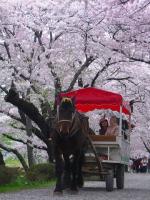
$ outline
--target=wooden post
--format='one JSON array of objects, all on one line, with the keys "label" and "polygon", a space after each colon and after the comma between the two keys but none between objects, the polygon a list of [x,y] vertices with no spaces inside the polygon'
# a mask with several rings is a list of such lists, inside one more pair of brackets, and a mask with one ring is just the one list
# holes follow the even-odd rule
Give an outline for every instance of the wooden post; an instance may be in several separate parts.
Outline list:
[{"label": "wooden post", "polygon": [[119,127],[119,136],[123,135],[122,134],[122,105],[120,105],[120,114]]}]

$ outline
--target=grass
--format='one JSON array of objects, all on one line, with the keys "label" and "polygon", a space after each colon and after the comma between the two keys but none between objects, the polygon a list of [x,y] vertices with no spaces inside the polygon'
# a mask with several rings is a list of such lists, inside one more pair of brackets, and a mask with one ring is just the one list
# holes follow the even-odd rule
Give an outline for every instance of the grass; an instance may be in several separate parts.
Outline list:
[{"label": "grass", "polygon": [[19,191],[25,189],[35,189],[44,188],[48,188],[54,185],[55,181],[56,180],[52,180],[47,182],[31,182],[27,180],[24,176],[19,176],[15,181],[6,185],[2,186],[0,186],[0,193],[10,192],[14,192]]},{"label": "grass", "polygon": [[5,162],[6,166],[11,167],[21,167],[21,164],[18,159],[16,159],[13,157],[7,157],[9,158],[5,159]]},{"label": "grass", "polygon": [[[28,180],[27,179],[25,176],[24,172],[21,172],[20,174],[15,181],[12,181],[14,182],[1,186],[0,184],[0,193],[13,192],[19,191],[25,189],[35,189],[44,188],[48,188],[52,187],[55,183],[55,180],[51,180],[47,182],[45,181],[41,182],[37,181],[32,182]],[[17,167],[21,168],[22,167],[18,159],[16,159],[13,157],[7,157],[9,158],[5,159],[5,163],[7,167]]]}]

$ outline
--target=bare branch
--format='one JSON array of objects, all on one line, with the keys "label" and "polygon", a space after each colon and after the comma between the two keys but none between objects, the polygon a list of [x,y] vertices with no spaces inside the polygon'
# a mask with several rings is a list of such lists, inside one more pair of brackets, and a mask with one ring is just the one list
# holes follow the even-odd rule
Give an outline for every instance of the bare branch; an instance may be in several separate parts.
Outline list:
[{"label": "bare branch", "polygon": [[[122,49],[110,48],[109,49],[115,52],[119,53],[123,55],[127,58],[131,60],[128,61],[142,62],[148,64],[150,64],[150,60],[146,60],[142,58],[135,58],[137,57],[127,55]],[[95,40],[92,36],[92,40],[93,42],[101,44],[104,48],[105,47],[107,46],[100,41]]]},{"label": "bare branch", "polygon": [[49,68],[51,71],[51,73],[54,78],[55,93],[55,97],[61,92],[62,88],[61,82],[59,77],[54,69],[54,67],[50,61],[48,64],[47,64]]},{"label": "bare branch", "polygon": [[0,113],[2,113],[10,117],[11,118],[20,122],[22,122],[21,118],[18,117],[12,114],[7,111],[3,110],[0,109]]},{"label": "bare branch", "polygon": [[145,60],[142,58],[136,58],[132,56],[128,56],[123,50],[117,49],[111,49],[112,51],[117,52],[124,55],[126,57],[133,61],[142,62],[147,63],[145,64],[150,64],[150,59],[149,61]]},{"label": "bare branch", "polygon": [[93,79],[91,83],[91,87],[94,87],[96,81],[101,73],[103,73],[103,71],[105,71],[108,67],[110,63],[111,59],[112,58],[108,58],[108,60],[106,64],[102,69],[97,72]]},{"label": "bare branch", "polygon": [[[43,134],[37,127],[33,126],[32,127],[32,132],[41,140],[46,144],[48,145],[48,143],[47,138],[46,140]],[[15,124],[9,124],[15,129],[21,130],[21,133],[25,133],[22,131],[26,131],[25,127],[22,126],[17,127],[19,126],[15,126]],[[25,124],[23,125],[25,126]]]},{"label": "bare branch", "polygon": [[47,151],[47,148],[43,146],[39,146],[32,143],[33,142],[28,139],[26,142],[21,139],[15,138],[9,135],[5,134],[2,134],[9,139],[13,140],[14,141],[19,142],[26,145],[28,144],[32,146],[34,148]]},{"label": "bare branch", "polygon": [[8,94],[8,90],[4,87],[3,88],[0,84],[0,89],[3,91],[7,94]]},{"label": "bare branch", "polygon": [[64,32],[60,32],[62,33],[57,34],[54,39],[55,42],[59,37],[61,37],[62,36]]},{"label": "bare branch", "polygon": [[74,86],[81,73],[87,68],[89,67],[89,66],[96,58],[92,56],[88,57],[84,63],[80,68],[75,74],[72,81],[71,81],[70,85],[67,90],[66,90],[62,92],[67,92],[73,89]]},{"label": "bare branch", "polygon": [[45,48],[42,42],[42,31],[35,30],[35,36],[38,40],[39,44],[40,45],[43,52],[45,52]]},{"label": "bare branch", "polygon": [[11,56],[9,48],[9,43],[8,45],[5,41],[4,43],[4,46],[6,50],[8,58],[11,60]]},{"label": "bare branch", "polygon": [[1,143],[0,144],[0,148],[4,149],[5,151],[14,153],[17,157],[21,163],[26,173],[28,171],[28,167],[24,159],[20,153],[19,153],[17,149],[13,149],[9,147],[5,146]]},{"label": "bare branch", "polygon": [[51,30],[49,33],[49,48],[51,48],[51,45],[53,40],[53,36]]},{"label": "bare branch", "polygon": [[[29,80],[29,77],[24,76],[26,75],[20,74],[20,77],[24,80],[26,81]],[[14,69],[15,73],[19,73],[19,71],[14,65]]]},{"label": "bare branch", "polygon": [[121,4],[125,4],[129,2],[131,0],[120,0],[120,1]]},{"label": "bare branch", "polygon": [[15,42],[14,47],[18,47],[20,51],[20,52],[24,53],[25,52],[21,45],[22,44],[16,43]]},{"label": "bare branch", "polygon": [[114,77],[108,78],[105,80],[117,80],[115,81],[128,80],[132,78],[133,77],[128,76],[130,77],[122,77],[118,78]]},{"label": "bare branch", "polygon": [[144,9],[148,6],[150,5],[150,2],[148,2],[143,6],[138,9],[139,10],[133,11],[135,12],[130,15],[131,16],[132,16],[136,13],[139,12]]},{"label": "bare branch", "polygon": [[150,153],[150,150],[142,137],[140,137],[147,151]]},{"label": "bare branch", "polygon": [[[35,83],[33,85],[33,81],[31,81],[30,80],[30,77],[25,76],[24,74],[18,72],[20,71],[14,66],[13,68],[15,72],[15,73],[19,73],[19,76],[24,80],[27,81],[30,81],[30,84],[31,82],[31,87],[34,92],[39,94],[39,92],[34,85]],[[30,72],[31,72],[31,71],[30,70]]]},{"label": "bare branch", "polygon": [[15,35],[14,32],[9,29],[7,28],[9,27],[4,27],[5,32],[10,39],[10,35],[14,36]]},{"label": "bare branch", "polygon": [[3,55],[0,54],[0,59],[1,61],[5,61],[5,58],[1,56]]}]

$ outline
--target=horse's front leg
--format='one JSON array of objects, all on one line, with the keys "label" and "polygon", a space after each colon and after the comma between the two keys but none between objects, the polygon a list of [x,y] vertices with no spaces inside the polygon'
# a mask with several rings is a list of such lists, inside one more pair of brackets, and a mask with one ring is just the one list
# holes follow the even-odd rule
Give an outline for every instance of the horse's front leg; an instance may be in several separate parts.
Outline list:
[{"label": "horse's front leg", "polygon": [[64,158],[65,164],[64,162],[65,166],[64,164],[64,169],[63,184],[64,188],[66,188],[70,187],[71,179],[71,166],[70,162],[69,155],[64,154]]},{"label": "horse's front leg", "polygon": [[55,153],[54,151],[55,155],[55,169],[56,181],[56,185],[54,191],[54,193],[62,193],[63,188],[62,183],[62,177],[64,165],[61,152],[59,150],[57,146],[57,150],[55,147]]},{"label": "horse's front leg", "polygon": [[84,152],[81,152],[79,160],[78,169],[77,179],[77,183],[78,187],[81,187],[79,188],[83,187],[84,183],[83,175],[82,172],[82,168],[84,161],[85,157],[84,156]]},{"label": "horse's front leg", "polygon": [[73,160],[71,170],[72,168],[72,175],[71,188],[69,188],[73,191],[78,191],[77,184],[77,180],[78,170],[78,166],[79,168],[78,164],[80,156],[79,152],[76,152],[74,155],[74,159]]}]

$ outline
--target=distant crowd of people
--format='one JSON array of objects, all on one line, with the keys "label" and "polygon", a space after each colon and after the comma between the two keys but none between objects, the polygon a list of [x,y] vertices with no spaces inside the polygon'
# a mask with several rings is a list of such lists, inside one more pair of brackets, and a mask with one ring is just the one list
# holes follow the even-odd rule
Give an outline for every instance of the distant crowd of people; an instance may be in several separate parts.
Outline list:
[{"label": "distant crowd of people", "polygon": [[139,173],[143,173],[150,172],[150,158],[148,158],[144,156],[145,157],[139,158],[133,158],[129,160],[129,172]]}]

